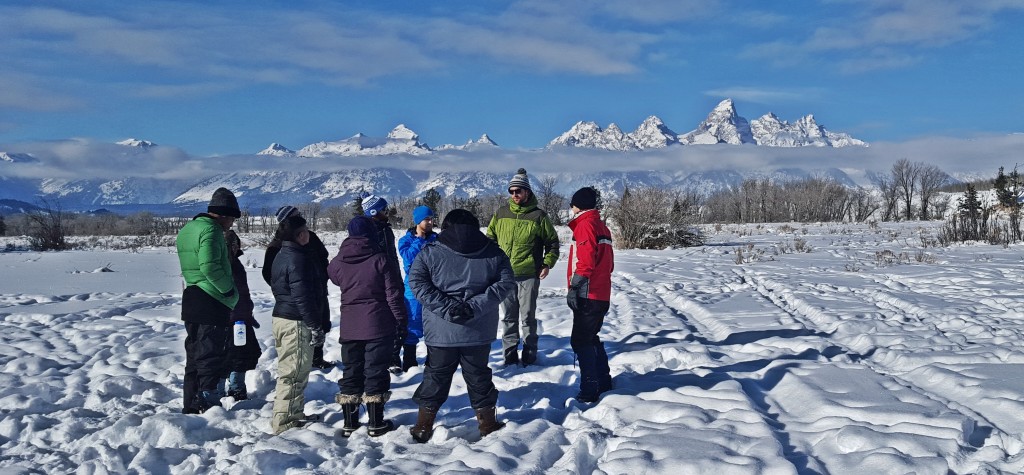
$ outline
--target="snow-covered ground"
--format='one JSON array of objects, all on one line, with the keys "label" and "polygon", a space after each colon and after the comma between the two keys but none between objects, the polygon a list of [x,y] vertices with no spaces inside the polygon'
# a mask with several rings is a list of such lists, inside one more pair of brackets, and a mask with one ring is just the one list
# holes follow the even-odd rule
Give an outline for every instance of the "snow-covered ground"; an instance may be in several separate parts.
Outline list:
[{"label": "snow-covered ground", "polygon": [[[500,368],[498,341],[491,352],[504,429],[481,440],[460,376],[438,418],[439,427],[429,444],[415,444],[407,431],[416,418],[411,396],[422,377],[421,368],[393,379],[394,397],[386,409],[400,429],[374,440],[362,429],[348,440],[335,435],[343,420],[333,399],[340,370],[311,374],[305,411],[325,415],[324,422],[273,437],[269,424],[276,370],[270,321],[272,297],[259,275],[263,249],[250,248],[246,256],[264,351],[258,370],[247,374],[252,400],[226,404],[201,415],[180,415],[184,329],[179,320],[181,283],[174,249],[0,253],[0,473],[544,473],[873,474],[1023,473],[1024,459],[1024,246],[969,245],[940,248],[931,246],[936,224],[907,223],[884,225],[755,225],[709,228],[708,246],[666,251],[617,251],[612,306],[603,331],[617,388],[591,407],[574,401],[578,378],[568,340],[572,320],[564,302],[564,261],[543,284],[539,304],[541,357],[536,367]],[[328,358],[339,359],[336,329],[328,342]],[[324,235],[332,254],[343,235]],[[332,302],[337,316],[338,289],[332,286]]]}]

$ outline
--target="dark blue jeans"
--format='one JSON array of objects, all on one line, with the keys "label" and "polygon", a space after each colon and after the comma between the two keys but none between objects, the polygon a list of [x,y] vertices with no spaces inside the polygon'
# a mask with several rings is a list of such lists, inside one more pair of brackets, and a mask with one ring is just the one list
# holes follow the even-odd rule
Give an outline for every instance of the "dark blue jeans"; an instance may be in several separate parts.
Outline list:
[{"label": "dark blue jeans", "polygon": [[427,345],[427,358],[422,381],[412,398],[420,406],[437,410],[447,400],[455,371],[461,365],[471,405],[475,409],[491,407],[496,405],[498,392],[492,381],[492,372],[488,365],[490,345],[483,345],[464,347],[436,347]]},{"label": "dark blue jeans", "polygon": [[348,395],[378,395],[386,393],[390,388],[390,374],[387,370],[390,356],[394,343],[394,336],[372,340],[354,340],[341,342],[341,355],[344,366],[342,379],[338,382],[340,394]]}]

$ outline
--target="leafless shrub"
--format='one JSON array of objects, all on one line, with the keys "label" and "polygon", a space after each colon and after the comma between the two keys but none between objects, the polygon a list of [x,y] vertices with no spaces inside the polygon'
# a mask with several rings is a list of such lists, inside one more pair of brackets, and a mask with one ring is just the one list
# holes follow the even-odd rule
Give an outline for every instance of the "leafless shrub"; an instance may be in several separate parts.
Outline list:
[{"label": "leafless shrub", "polygon": [[60,251],[72,248],[67,241],[67,221],[72,217],[63,212],[59,202],[55,202],[52,207],[48,201],[43,200],[39,210],[33,211],[26,214],[31,226],[28,233],[31,249],[39,251],[47,251],[51,250]]},{"label": "leafless shrub", "polygon": [[698,203],[695,195],[684,195],[681,191],[650,186],[636,189],[625,188],[619,198],[611,204],[607,215],[614,224],[618,234],[616,240],[618,247],[626,249],[636,248],[643,249],[662,249],[672,247],[687,247],[703,245],[705,241],[703,233],[694,226],[698,210]]}]

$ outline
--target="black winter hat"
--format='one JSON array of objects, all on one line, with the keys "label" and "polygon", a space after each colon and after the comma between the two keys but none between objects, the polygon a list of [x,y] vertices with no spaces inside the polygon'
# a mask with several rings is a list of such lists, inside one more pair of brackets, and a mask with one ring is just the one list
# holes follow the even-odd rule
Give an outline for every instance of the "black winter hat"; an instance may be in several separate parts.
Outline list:
[{"label": "black winter hat", "polygon": [[595,189],[591,187],[583,187],[576,191],[573,195],[570,201],[570,206],[574,206],[582,210],[595,209],[597,204],[597,193]]},{"label": "black winter hat", "polygon": [[208,207],[208,212],[223,216],[237,218],[241,217],[240,209],[235,195],[227,188],[221,187],[214,192]]},{"label": "black winter hat", "polygon": [[480,226],[479,220],[470,211],[463,209],[454,209],[447,213],[442,223],[442,230],[447,229],[453,225],[461,224],[464,225],[470,225],[478,229]]}]

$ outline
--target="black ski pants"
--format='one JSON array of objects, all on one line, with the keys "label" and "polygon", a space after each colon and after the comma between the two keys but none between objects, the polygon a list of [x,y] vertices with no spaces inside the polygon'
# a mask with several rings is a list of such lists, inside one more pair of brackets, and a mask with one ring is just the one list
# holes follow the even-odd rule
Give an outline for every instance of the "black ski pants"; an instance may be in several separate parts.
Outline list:
[{"label": "black ski pants", "polygon": [[437,410],[447,400],[456,368],[461,366],[471,405],[475,409],[491,407],[496,406],[498,391],[492,381],[492,372],[488,365],[490,345],[484,345],[461,347],[443,347],[427,346],[427,357],[422,382],[413,395],[413,401],[420,406]]}]

